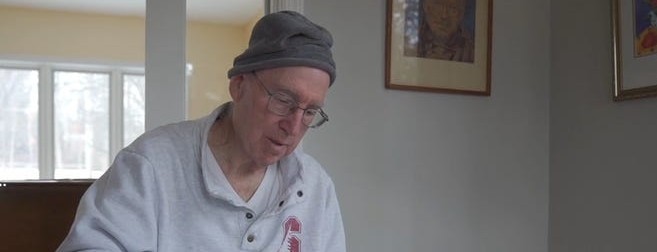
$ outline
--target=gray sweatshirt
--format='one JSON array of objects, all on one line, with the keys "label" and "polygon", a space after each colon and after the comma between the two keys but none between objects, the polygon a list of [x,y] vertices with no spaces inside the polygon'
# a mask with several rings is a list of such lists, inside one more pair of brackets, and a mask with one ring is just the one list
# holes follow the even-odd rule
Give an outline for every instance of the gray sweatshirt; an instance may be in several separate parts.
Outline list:
[{"label": "gray sweatshirt", "polygon": [[68,235],[57,251],[286,251],[294,252],[346,251],[343,225],[333,183],[324,170],[313,158],[299,150],[279,161],[278,166],[280,173],[280,193],[275,194],[275,202],[258,215],[237,197],[231,186],[222,182],[220,170],[206,162],[208,153],[203,150],[210,127],[226,104],[205,118],[167,125],[146,133],[120,152],[107,172],[90,187],[81,199],[74,222]]}]

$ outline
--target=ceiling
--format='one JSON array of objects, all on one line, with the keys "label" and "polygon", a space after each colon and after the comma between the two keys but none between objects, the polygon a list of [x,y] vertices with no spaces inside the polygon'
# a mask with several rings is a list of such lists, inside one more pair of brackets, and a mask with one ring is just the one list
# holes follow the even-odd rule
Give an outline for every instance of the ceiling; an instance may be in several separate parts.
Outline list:
[{"label": "ceiling", "polygon": [[[187,12],[188,20],[201,21],[242,25],[247,23],[255,17],[263,13],[264,4],[264,0],[187,0]],[[66,11],[107,14],[116,15],[141,16],[145,16],[145,10],[146,0],[0,0],[0,5]]]}]

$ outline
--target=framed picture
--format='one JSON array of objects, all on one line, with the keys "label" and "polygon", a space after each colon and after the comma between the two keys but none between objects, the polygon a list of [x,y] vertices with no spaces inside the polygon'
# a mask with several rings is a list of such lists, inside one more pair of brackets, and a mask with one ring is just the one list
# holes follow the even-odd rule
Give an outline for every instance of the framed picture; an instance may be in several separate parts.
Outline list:
[{"label": "framed picture", "polygon": [[492,0],[387,0],[386,63],[386,88],[421,91],[453,93],[488,96],[491,92],[491,40]]},{"label": "framed picture", "polygon": [[657,0],[612,0],[614,59],[613,100],[618,101],[653,96],[657,96]]}]

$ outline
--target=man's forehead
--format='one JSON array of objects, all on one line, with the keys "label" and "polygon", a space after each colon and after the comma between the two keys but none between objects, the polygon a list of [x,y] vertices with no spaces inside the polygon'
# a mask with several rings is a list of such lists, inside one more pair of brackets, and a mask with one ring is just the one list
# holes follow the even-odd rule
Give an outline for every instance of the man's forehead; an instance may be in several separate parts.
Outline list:
[{"label": "man's forehead", "polygon": [[[300,67],[298,70],[293,68],[277,68],[265,70],[262,70],[262,77],[264,82],[268,82],[268,88],[270,88],[272,92],[278,92],[286,94],[299,102],[305,103],[306,102],[313,106],[322,106],[327,92],[328,90],[330,78],[328,74],[318,69],[311,70],[312,73],[307,72],[308,67]],[[318,77],[316,73],[322,73],[322,77]],[[300,68],[307,68],[305,70]]]}]

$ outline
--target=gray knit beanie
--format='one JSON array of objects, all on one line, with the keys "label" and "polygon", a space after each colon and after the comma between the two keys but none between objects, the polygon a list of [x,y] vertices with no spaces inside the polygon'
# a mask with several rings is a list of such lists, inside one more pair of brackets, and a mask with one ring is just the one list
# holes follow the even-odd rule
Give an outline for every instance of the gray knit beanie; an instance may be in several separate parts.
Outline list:
[{"label": "gray knit beanie", "polygon": [[331,47],[333,43],[331,34],[324,28],[312,22],[302,15],[293,11],[282,11],[266,15],[257,22],[252,31],[249,46],[243,53],[235,58],[233,68],[228,71],[228,77],[264,69],[291,66],[305,66],[317,68],[326,71],[330,76],[330,86],[335,81],[335,64],[332,58]]}]

